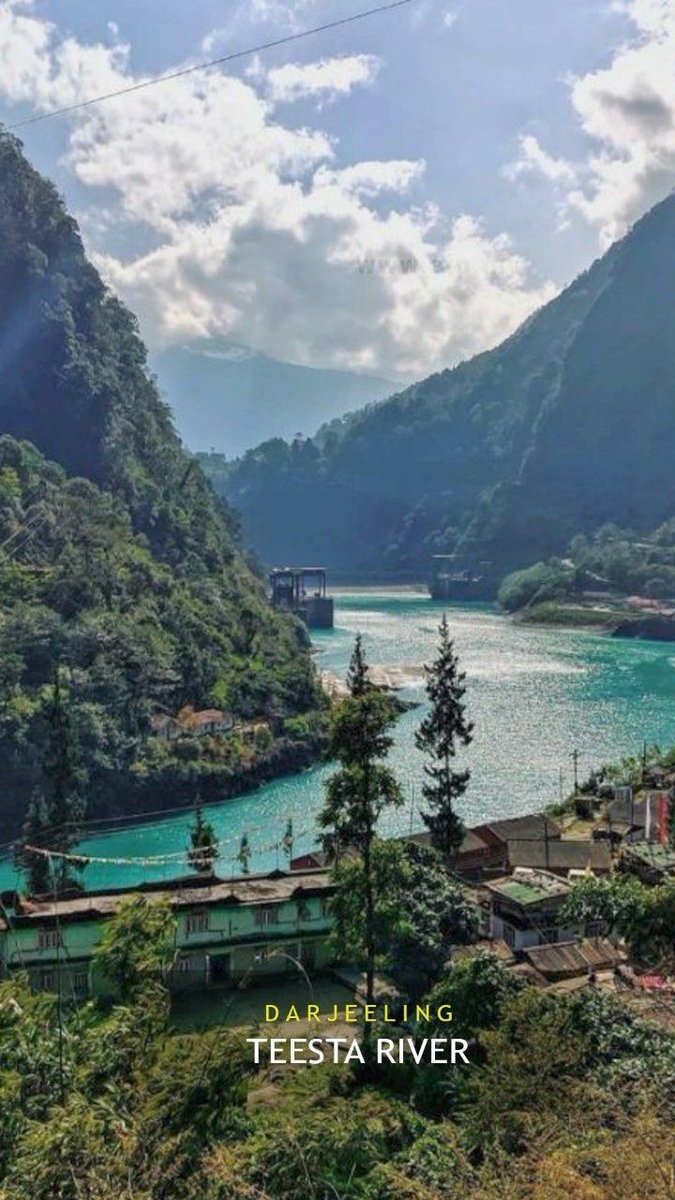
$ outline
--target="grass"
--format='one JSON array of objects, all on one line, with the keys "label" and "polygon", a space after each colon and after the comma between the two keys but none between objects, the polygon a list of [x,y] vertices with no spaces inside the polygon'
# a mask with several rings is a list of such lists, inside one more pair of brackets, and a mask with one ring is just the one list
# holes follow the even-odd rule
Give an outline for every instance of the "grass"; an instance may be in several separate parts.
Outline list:
[{"label": "grass", "polygon": [[544,602],[519,611],[518,619],[527,623],[598,628],[612,630],[621,618],[621,613],[604,609],[595,609],[589,606],[551,602]]}]

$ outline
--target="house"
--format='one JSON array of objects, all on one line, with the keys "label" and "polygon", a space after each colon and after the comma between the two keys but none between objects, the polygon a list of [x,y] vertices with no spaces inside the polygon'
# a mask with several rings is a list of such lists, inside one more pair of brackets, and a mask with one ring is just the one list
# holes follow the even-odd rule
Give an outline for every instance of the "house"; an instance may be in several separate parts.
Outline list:
[{"label": "house", "polygon": [[450,860],[449,864],[452,869],[469,878],[478,877],[487,869],[503,869],[506,864],[503,841],[487,827],[466,829],[462,843],[457,852]]},{"label": "house", "polygon": [[605,822],[594,830],[593,837],[597,840],[605,839],[616,845],[644,841],[647,821],[647,796],[622,795],[609,802],[606,809]]},{"label": "house", "polygon": [[4,896],[6,918],[0,922],[0,974],[5,977],[19,971],[26,971],[35,990],[55,990],[60,980],[64,996],[77,999],[106,992],[105,984],[96,969],[93,956],[104,927],[128,895],[141,893],[151,899],[167,896],[177,922],[176,953],[168,983],[172,991],[206,988],[261,977],[295,973],[300,963],[306,969],[320,967],[328,961],[327,937],[331,924],[329,901],[334,889],[326,870],[310,870],[293,874],[281,871],[226,880],[192,876],[169,883],[147,884],[138,888],[91,892],[57,900],[20,898]]},{"label": "house", "polygon": [[511,841],[540,843],[547,840],[550,842],[561,839],[562,831],[557,822],[544,814],[535,813],[523,816],[492,821],[473,827],[471,832],[490,848],[490,853],[486,855],[483,864],[484,868],[500,868],[505,871],[509,868],[509,845]]},{"label": "house", "polygon": [[316,849],[292,858],[289,865],[291,871],[304,871],[319,868],[325,868],[328,863],[328,856],[326,852]]},{"label": "house", "polygon": [[516,868],[513,874],[485,883],[485,889],[489,898],[489,933],[491,938],[504,941],[509,948],[517,953],[533,946],[576,940],[578,930],[561,922],[560,912],[572,889],[568,882],[547,871]]},{"label": "house", "polygon": [[[555,821],[542,814],[533,814],[483,824],[466,829],[460,848],[449,860],[449,865],[454,871],[470,880],[479,880],[485,872],[507,871],[514,865],[546,867],[544,849],[546,840],[552,845],[561,840],[561,828]],[[532,862],[512,863],[510,848],[515,842],[520,848],[519,853],[528,858],[527,846],[532,847]],[[428,845],[431,837],[425,831],[405,836],[405,839]],[[576,866],[576,860],[573,851],[570,856]],[[598,863],[605,856],[597,855]]]},{"label": "house", "polygon": [[607,938],[595,937],[576,941],[530,947],[524,951],[523,958],[548,983],[584,976],[602,971],[613,970],[621,963],[626,962],[626,954]]},{"label": "house", "polygon": [[608,875],[612,869],[612,854],[609,842],[589,839],[570,839],[555,840],[532,840],[528,841],[512,840],[508,842],[508,859],[510,868],[526,867],[534,869],[542,869],[565,878],[572,872],[587,872],[597,875]]},{"label": "house", "polygon": [[172,741],[184,736],[195,736],[216,735],[232,731],[234,727],[234,720],[231,714],[218,709],[195,710],[193,706],[184,706],[175,717],[164,713],[154,715],[149,722],[154,735]]},{"label": "house", "polygon": [[181,735],[181,726],[176,718],[168,714],[158,714],[150,717],[150,725],[152,733],[156,736],[164,739],[170,741],[178,739]]},{"label": "house", "polygon": [[622,870],[635,875],[647,884],[658,885],[675,878],[675,847],[656,843],[640,842],[624,846],[621,857],[620,863]]},{"label": "house", "polygon": [[202,710],[196,710],[191,706],[186,706],[178,714],[178,721],[183,731],[194,736],[214,735],[232,731],[234,727],[234,720],[231,714],[214,708]]}]

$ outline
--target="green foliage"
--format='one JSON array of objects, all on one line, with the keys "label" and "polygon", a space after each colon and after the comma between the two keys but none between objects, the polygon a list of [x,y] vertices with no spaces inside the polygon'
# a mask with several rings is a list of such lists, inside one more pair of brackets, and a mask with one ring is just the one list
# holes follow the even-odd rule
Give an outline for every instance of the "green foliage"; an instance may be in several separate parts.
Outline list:
[{"label": "green foliage", "polygon": [[219,856],[219,845],[212,825],[204,818],[201,804],[198,799],[195,806],[195,818],[190,834],[191,847],[188,851],[188,862],[198,873],[209,874],[213,872],[215,864]]},{"label": "green foliage", "polygon": [[323,843],[336,857],[346,848],[355,849],[362,859],[364,886],[364,925],[363,930],[366,971],[366,991],[369,1003],[373,1002],[375,961],[377,952],[372,853],[377,823],[385,808],[402,805],[403,800],[398,783],[391,769],[382,763],[392,745],[390,731],[396,719],[396,708],[391,699],[371,685],[360,634],[356,640],[348,677],[350,696],[337,705],[332,716],[329,744],[331,754],[339,761],[340,767],[326,783],[326,802],[319,816],[319,824],[326,832]]},{"label": "green foliage", "polygon": [[470,778],[470,771],[455,771],[453,764],[459,747],[467,747],[472,741],[473,726],[466,716],[464,699],[465,693],[465,675],[461,672],[450,635],[445,613],[440,624],[438,654],[432,665],[426,668],[426,691],[430,708],[422,721],[416,737],[416,746],[426,754],[424,770],[426,778],[421,790],[430,810],[421,814],[431,836],[432,845],[448,857],[460,848],[464,835],[464,826],[455,809],[456,801],[464,794]]},{"label": "green foliage", "polygon": [[265,718],[280,728],[284,719],[310,714],[322,705],[304,626],[269,607],[260,578],[253,574],[241,551],[236,517],[215,495],[196,462],[185,453],[150,375],[134,318],[107,290],[84,254],[77,229],[54,190],[27,163],[16,140],[0,132],[0,322],[5,338],[0,364],[0,702],[0,752],[4,792],[2,823],[6,836],[19,833],[33,788],[42,786],[42,764],[49,752],[48,689],[60,671],[79,776],[77,793],[89,801],[89,817],[152,808],[169,790],[181,804],[202,784],[209,797],[230,794],[248,778],[306,763],[321,747],[316,735],[255,748],[252,754],[227,753],[219,744],[201,744],[195,771],[186,770],[183,759],[154,746],[149,721],[152,713],[224,704],[240,719]]},{"label": "green foliage", "polygon": [[[534,619],[552,621],[559,607],[561,619],[565,618],[564,602],[579,599],[584,591],[611,592],[623,596],[634,593],[656,600],[672,600],[675,596],[675,519],[650,532],[621,529],[610,523],[587,535],[579,534],[571,539],[565,561],[555,558],[515,572],[506,577],[500,586],[498,598],[503,608],[510,612],[526,609]],[[607,613],[588,611],[585,620],[607,623]]]},{"label": "green foliage", "polygon": [[[415,1003],[441,974],[450,957],[452,946],[470,941],[476,930],[475,908],[465,892],[449,875],[440,856],[431,849],[406,842],[377,841],[372,850],[372,869],[374,900],[375,939],[378,950],[378,965]],[[365,879],[361,859],[347,859],[339,864],[335,872],[337,891],[332,904],[334,923],[332,936],[336,954],[344,962],[364,962],[365,926]]]},{"label": "green foliage", "polygon": [[539,605],[548,601],[557,600],[568,594],[574,583],[574,573],[562,565],[559,560],[553,560],[549,563],[538,563],[525,569],[519,570],[507,576],[499,588],[498,601],[506,611],[512,612],[531,606]]},{"label": "green foliage", "polygon": [[162,981],[171,965],[175,954],[175,923],[169,902],[161,899],[150,902],[140,893],[124,899],[114,917],[106,925],[95,951],[94,965],[105,984],[124,1000],[133,999],[140,989]]},{"label": "green foliage", "polygon": [[619,936],[626,940],[630,951],[635,960],[649,966],[671,970],[675,959],[675,881],[670,881],[660,886],[649,886],[628,875],[618,875],[608,879],[590,879],[581,881],[566,901],[562,919],[572,922],[602,921]]}]

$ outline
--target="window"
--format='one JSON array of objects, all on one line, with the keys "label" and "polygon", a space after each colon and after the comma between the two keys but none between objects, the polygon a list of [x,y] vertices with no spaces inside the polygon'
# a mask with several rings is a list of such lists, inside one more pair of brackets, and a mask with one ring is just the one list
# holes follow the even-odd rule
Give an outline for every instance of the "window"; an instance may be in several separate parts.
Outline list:
[{"label": "window", "polygon": [[187,974],[191,968],[191,959],[187,956],[183,956],[178,958],[176,965],[176,971],[180,974]]},{"label": "window", "polygon": [[512,926],[505,922],[503,922],[503,939],[507,945],[513,950],[515,946],[515,930]]},{"label": "window", "polygon": [[186,930],[188,935],[193,934],[206,933],[209,928],[209,914],[207,910],[197,910],[187,915],[186,924]]},{"label": "window", "polygon": [[605,921],[602,920],[588,921],[585,926],[585,936],[590,938],[601,937],[605,935],[607,927]]},{"label": "window", "polygon": [[39,984],[40,988],[45,991],[53,991],[55,987],[55,975],[50,972],[43,972]]},{"label": "window", "polygon": [[276,904],[259,906],[256,910],[255,915],[255,921],[258,926],[264,927],[279,924],[279,913],[280,905]]},{"label": "window", "polygon": [[38,948],[41,950],[50,949],[54,949],[62,945],[62,936],[59,930],[55,929],[40,929],[38,935]]},{"label": "window", "polygon": [[77,994],[86,994],[88,991],[88,975],[86,971],[76,972],[74,979],[74,987]]},{"label": "window", "polygon": [[539,932],[539,944],[554,944],[558,942],[558,931],[557,927],[544,927]]}]

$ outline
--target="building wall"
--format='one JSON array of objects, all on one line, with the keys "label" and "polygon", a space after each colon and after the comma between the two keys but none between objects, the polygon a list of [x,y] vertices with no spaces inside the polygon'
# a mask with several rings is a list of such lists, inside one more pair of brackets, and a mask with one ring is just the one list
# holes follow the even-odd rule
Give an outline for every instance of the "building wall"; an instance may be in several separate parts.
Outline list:
[{"label": "building wall", "polygon": [[557,924],[553,919],[544,924],[540,920],[523,929],[517,927],[509,921],[508,916],[498,914],[493,910],[490,915],[490,936],[495,939],[504,940],[515,952],[543,944],[572,941],[578,937],[579,933],[578,929]]},{"label": "building wall", "polygon": [[[289,955],[311,968],[324,965],[328,959],[326,940],[331,924],[325,896],[314,896],[299,901],[294,899],[268,905],[201,905],[177,912],[176,961],[169,980],[172,989],[183,990],[233,982],[246,976],[270,976],[298,970],[284,955]],[[67,996],[71,991],[78,996],[101,993],[104,984],[92,968],[93,952],[101,937],[104,919],[60,922],[61,945],[57,948],[52,939],[56,931],[53,922],[31,921],[30,925],[16,925],[1,934],[3,974],[26,970],[35,989],[54,990],[56,969],[59,964],[63,992]]]}]

